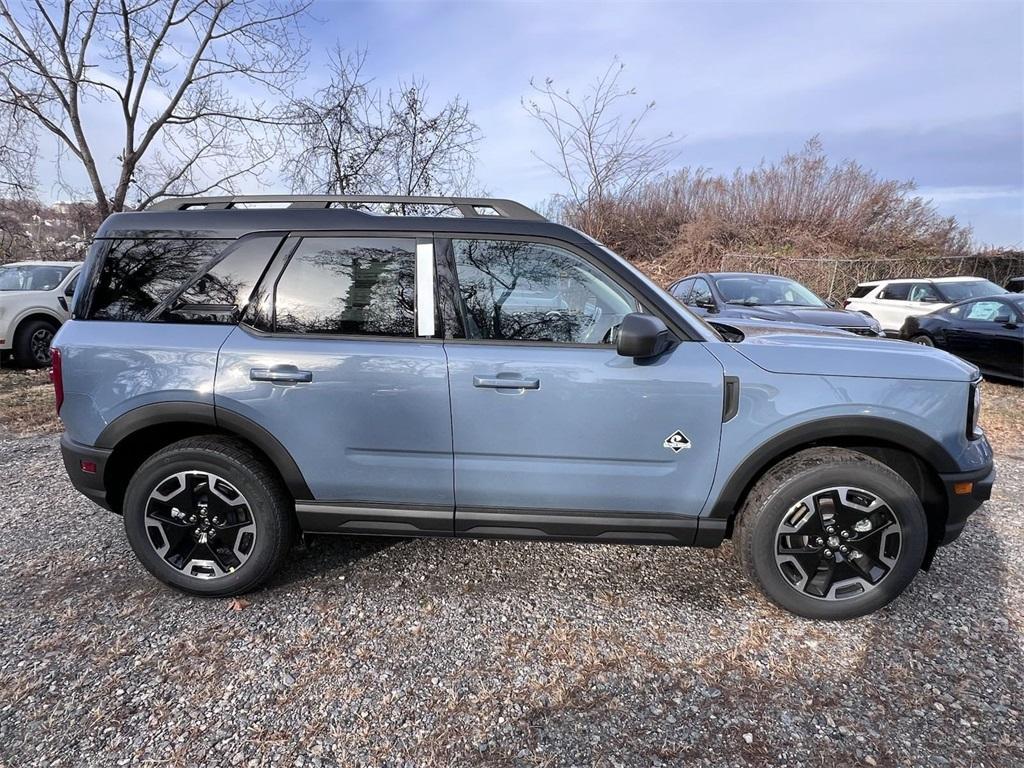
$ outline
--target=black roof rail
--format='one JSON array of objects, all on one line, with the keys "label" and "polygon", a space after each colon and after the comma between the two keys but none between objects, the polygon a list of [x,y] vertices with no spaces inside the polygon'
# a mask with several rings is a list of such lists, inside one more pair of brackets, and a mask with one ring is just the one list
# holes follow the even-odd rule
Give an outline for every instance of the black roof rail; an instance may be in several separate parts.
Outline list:
[{"label": "black roof rail", "polygon": [[505,199],[460,197],[369,195],[235,195],[231,196],[191,197],[169,197],[151,204],[144,210],[151,211],[183,211],[192,209],[211,210],[228,210],[241,205],[286,203],[288,208],[328,208],[337,203],[348,205],[371,204],[415,205],[438,205],[456,209],[466,218],[481,218],[494,217],[538,221],[548,221],[541,214],[517,202]]}]

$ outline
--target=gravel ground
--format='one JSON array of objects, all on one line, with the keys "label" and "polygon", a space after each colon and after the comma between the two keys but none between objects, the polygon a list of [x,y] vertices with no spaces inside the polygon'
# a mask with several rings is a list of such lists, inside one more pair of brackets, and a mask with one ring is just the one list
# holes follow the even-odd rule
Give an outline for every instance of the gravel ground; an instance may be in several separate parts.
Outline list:
[{"label": "gravel ground", "polygon": [[1024,764],[1021,732],[1024,707],[1024,531],[1020,524],[1024,461],[1001,457],[996,497],[978,513],[959,542],[941,551],[930,574],[921,574],[903,597],[883,613],[848,624],[821,624],[790,617],[767,604],[740,577],[728,546],[719,551],[454,540],[317,539],[294,552],[289,567],[250,602],[190,598],[164,588],[135,563],[118,520],[76,494],[65,479],[53,436],[0,440],[0,765],[474,765],[942,765],[991,766]]}]

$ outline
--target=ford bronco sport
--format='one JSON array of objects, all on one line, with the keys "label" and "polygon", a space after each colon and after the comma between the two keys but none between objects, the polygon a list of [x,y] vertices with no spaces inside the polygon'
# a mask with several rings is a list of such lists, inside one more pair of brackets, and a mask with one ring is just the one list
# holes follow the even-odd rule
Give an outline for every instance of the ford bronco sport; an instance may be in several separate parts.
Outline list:
[{"label": "ford bronco sport", "polygon": [[97,503],[122,515],[130,545],[151,574],[178,589],[205,595],[241,594],[266,581],[281,563],[298,532],[715,546],[730,537],[745,573],[776,603],[802,616],[835,619],[864,615],[892,601],[989,495],[994,478],[991,448],[979,427],[978,369],[941,351],[903,342],[779,331],[724,338],[601,243],[510,201],[456,198],[239,197],[174,199],[105,220],[89,253],[69,320],[55,338],[54,375],[65,465],[76,488]]}]

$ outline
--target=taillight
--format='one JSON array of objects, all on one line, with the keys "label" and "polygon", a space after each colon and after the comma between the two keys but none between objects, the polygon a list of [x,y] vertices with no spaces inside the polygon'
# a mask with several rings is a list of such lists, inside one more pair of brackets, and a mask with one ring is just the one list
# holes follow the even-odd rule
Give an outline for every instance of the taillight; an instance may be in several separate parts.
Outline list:
[{"label": "taillight", "polygon": [[54,388],[56,409],[58,416],[64,400],[64,392],[62,374],[61,354],[59,348],[51,347],[51,362],[52,366],[50,375]]}]

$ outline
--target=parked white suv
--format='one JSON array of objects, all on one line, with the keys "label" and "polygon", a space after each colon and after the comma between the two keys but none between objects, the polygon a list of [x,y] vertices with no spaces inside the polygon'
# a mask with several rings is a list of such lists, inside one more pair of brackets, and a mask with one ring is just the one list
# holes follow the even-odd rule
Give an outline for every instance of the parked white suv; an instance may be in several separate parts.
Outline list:
[{"label": "parked white suv", "polygon": [[69,305],[82,265],[76,262],[25,261],[0,266],[0,356],[5,362],[12,353],[18,365],[38,368],[50,366],[50,345],[58,329],[69,317]]},{"label": "parked white suv", "polygon": [[861,312],[876,319],[887,335],[897,336],[907,317],[928,314],[960,301],[1007,293],[1005,289],[987,280],[974,277],[945,277],[947,278],[886,280],[859,283],[845,303],[845,309]]}]

